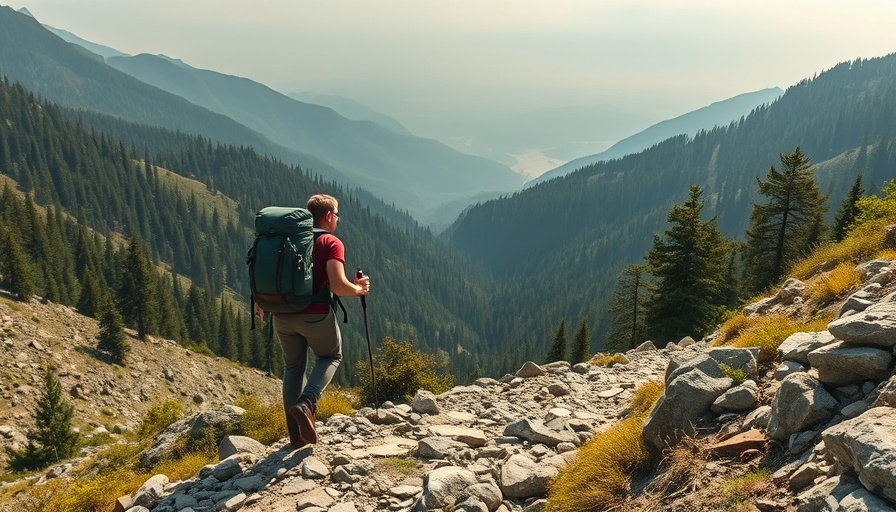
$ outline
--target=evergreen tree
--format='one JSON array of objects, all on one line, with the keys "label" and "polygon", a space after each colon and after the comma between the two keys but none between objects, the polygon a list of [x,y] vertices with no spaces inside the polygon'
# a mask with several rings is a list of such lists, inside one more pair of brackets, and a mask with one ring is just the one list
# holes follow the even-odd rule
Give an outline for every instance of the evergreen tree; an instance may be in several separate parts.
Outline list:
[{"label": "evergreen tree", "polygon": [[131,236],[119,275],[118,303],[123,317],[128,324],[135,327],[141,340],[145,340],[148,333],[153,331],[156,325],[158,305],[155,289],[157,276],[146,255],[143,247],[138,237]]},{"label": "evergreen tree", "polygon": [[835,216],[832,235],[833,240],[836,242],[842,241],[851,226],[859,214],[858,201],[864,194],[864,189],[862,185],[863,174],[858,174],[849,192],[843,201]]},{"label": "evergreen tree", "polygon": [[575,364],[577,363],[586,361],[590,356],[591,337],[587,319],[583,318],[575,336],[572,348],[571,363]]},{"label": "evergreen tree", "polygon": [[655,236],[654,243],[647,256],[650,272],[655,280],[655,288],[650,299],[646,318],[649,335],[663,346],[670,341],[677,340],[689,335],[699,339],[711,329],[721,317],[724,279],[726,275],[730,245],[717,228],[715,216],[707,221],[700,220],[704,204],[701,186],[691,185],[689,199],[680,205],[674,205],[668,216],[671,227],[666,230],[663,237]]},{"label": "evergreen tree", "polygon": [[35,271],[18,237],[9,227],[3,229],[2,243],[0,243],[0,274],[2,274],[2,281],[7,284],[12,292],[22,300],[28,301],[36,290]]},{"label": "evergreen tree", "polygon": [[764,181],[756,177],[760,193],[769,200],[764,204],[754,203],[750,216],[750,226],[747,231],[746,254],[746,272],[748,291],[753,293],[765,290],[783,277],[789,264],[818,242],[823,231],[823,217],[827,209],[826,196],[822,196],[809,165],[809,160],[797,146],[793,153],[779,156],[784,170],[780,172],[772,166]]},{"label": "evergreen tree", "polygon": [[606,348],[610,350],[622,352],[635,347],[646,338],[645,318],[647,302],[650,294],[647,277],[648,269],[647,265],[629,265],[623,271],[617,280],[612,302],[608,310],[611,317],[611,328],[608,334]]},{"label": "evergreen tree", "polygon": [[131,348],[125,335],[122,317],[111,300],[106,300],[101,307],[99,318],[99,324],[100,330],[97,342],[97,349],[109,353],[117,363],[122,364]]},{"label": "evergreen tree", "polygon": [[88,268],[86,269],[82,278],[82,283],[81,292],[76,307],[81,314],[89,317],[96,318],[101,302],[107,293],[103,288],[97,276]]},{"label": "evergreen tree", "polygon": [[550,348],[547,358],[547,362],[551,362],[565,360],[567,340],[565,319],[562,319],[560,323],[553,342]]},{"label": "evergreen tree", "polygon": [[47,367],[44,376],[44,392],[38,400],[33,415],[35,427],[27,433],[28,444],[22,451],[6,448],[9,468],[14,471],[36,470],[74,455],[78,435],[72,428],[73,406],[66,401],[63,395],[61,386],[52,368]]}]

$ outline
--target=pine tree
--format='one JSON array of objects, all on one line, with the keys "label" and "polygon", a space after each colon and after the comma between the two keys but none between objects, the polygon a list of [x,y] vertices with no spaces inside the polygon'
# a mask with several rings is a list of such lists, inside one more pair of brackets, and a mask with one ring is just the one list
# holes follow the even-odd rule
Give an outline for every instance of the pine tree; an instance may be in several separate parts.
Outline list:
[{"label": "pine tree", "polygon": [[843,201],[835,216],[832,235],[833,240],[836,242],[842,241],[851,226],[859,214],[858,201],[864,194],[864,189],[862,185],[863,174],[858,174],[849,192]]},{"label": "pine tree", "polygon": [[551,362],[565,360],[567,340],[565,319],[562,319],[559,326],[547,357],[547,362]]},{"label": "pine tree", "polygon": [[755,293],[764,290],[781,279],[787,270],[787,266],[818,242],[823,232],[823,216],[827,210],[826,197],[821,195],[808,160],[798,146],[793,153],[779,156],[784,170],[780,172],[772,166],[764,181],[757,177],[760,193],[769,200],[764,204],[754,203],[750,216],[750,226],[747,232],[745,273],[747,278],[748,292]]},{"label": "pine tree", "polygon": [[655,280],[655,288],[649,302],[646,320],[649,335],[663,346],[670,341],[677,340],[689,335],[699,339],[717,323],[722,313],[724,279],[726,275],[730,244],[721,234],[716,225],[716,217],[706,221],[700,220],[704,204],[701,186],[691,185],[689,198],[685,203],[674,205],[668,217],[671,227],[666,230],[663,237],[654,236],[654,244],[647,255],[650,272]]},{"label": "pine tree", "polygon": [[2,281],[7,284],[12,292],[22,300],[28,301],[36,290],[35,271],[18,237],[10,228],[4,228],[2,242],[0,242],[0,274],[2,274]]},{"label": "pine tree", "polygon": [[82,285],[80,295],[76,307],[81,314],[89,317],[96,318],[103,298],[109,291],[104,290],[98,277],[88,268],[84,273],[82,280]]},{"label": "pine tree", "polygon": [[606,348],[610,350],[622,352],[635,347],[646,338],[645,318],[647,303],[650,293],[648,282],[648,265],[629,265],[623,271],[617,280],[612,302],[608,310],[611,317],[611,328],[608,334]]},{"label": "pine tree", "polygon": [[111,300],[106,300],[101,307],[99,318],[99,326],[100,330],[97,342],[97,349],[109,353],[117,363],[122,364],[131,348],[124,331],[124,327],[122,317]]},{"label": "pine tree", "polygon": [[75,446],[78,440],[78,433],[72,430],[72,420],[74,409],[64,398],[60,384],[52,368],[47,367],[44,376],[44,392],[38,400],[33,415],[35,427],[27,433],[28,445],[21,451],[6,448],[9,468],[14,471],[21,471],[39,469],[58,461],[71,457],[75,451]]},{"label": "pine tree", "polygon": [[153,332],[156,326],[158,306],[155,290],[157,276],[146,255],[143,247],[138,237],[131,236],[124,259],[122,263],[118,293],[118,302],[123,317],[128,324],[136,327],[140,340],[145,340],[148,333]]},{"label": "pine tree", "polygon": [[590,356],[591,337],[587,319],[583,318],[575,336],[572,349],[571,361],[573,364],[586,361]]}]

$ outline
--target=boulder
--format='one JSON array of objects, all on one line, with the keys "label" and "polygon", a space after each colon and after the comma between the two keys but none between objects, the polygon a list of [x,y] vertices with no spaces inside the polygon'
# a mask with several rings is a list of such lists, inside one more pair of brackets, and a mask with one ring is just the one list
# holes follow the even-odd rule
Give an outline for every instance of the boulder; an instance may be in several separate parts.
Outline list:
[{"label": "boulder", "polygon": [[455,466],[446,466],[435,469],[426,475],[424,479],[423,493],[414,509],[422,511],[437,509],[453,509],[454,505],[459,503],[458,499],[465,493],[468,488],[477,483],[476,474],[466,469]]},{"label": "boulder", "polygon": [[891,501],[896,502],[896,438],[893,434],[896,430],[896,409],[889,407],[875,407],[855,418],[844,421],[827,429],[821,434],[829,453],[839,462],[857,473],[860,481],[868,490]]},{"label": "boulder", "polygon": [[850,344],[875,346],[892,349],[896,344],[896,293],[891,293],[876,303],[870,306],[861,312],[834,320],[828,326],[828,331],[838,339]]},{"label": "boulder", "polygon": [[807,354],[812,351],[834,342],[836,338],[828,331],[822,331],[820,332],[798,332],[791,335],[782,342],[777,350],[784,361],[795,361],[804,366],[810,365]]},{"label": "boulder", "polygon": [[546,464],[539,464],[523,454],[515,454],[510,457],[501,468],[500,479],[500,486],[505,497],[523,499],[533,497],[546,497],[548,483],[558,474],[558,470],[553,466]]},{"label": "boulder", "polygon": [[893,357],[890,351],[870,347],[850,345],[840,341],[823,346],[808,353],[807,357],[811,366],[817,370],[818,378],[822,383],[838,386],[855,383],[861,383],[868,380],[879,381],[883,379],[888,372]]},{"label": "boulder", "polygon": [[781,442],[787,442],[792,434],[806,429],[831,418],[839,407],[837,400],[827,392],[819,381],[807,373],[796,373],[790,375],[783,380],[780,387],[774,397],[768,426],[768,433],[769,437]]}]

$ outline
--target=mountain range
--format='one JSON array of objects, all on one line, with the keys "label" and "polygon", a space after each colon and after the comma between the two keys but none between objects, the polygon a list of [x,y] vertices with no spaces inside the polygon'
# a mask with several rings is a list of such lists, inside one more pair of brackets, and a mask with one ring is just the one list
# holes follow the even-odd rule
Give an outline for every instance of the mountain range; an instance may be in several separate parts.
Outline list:
[{"label": "mountain range", "polygon": [[621,158],[627,155],[639,152],[672,137],[683,134],[693,137],[701,130],[709,130],[718,126],[725,126],[747,115],[759,106],[773,102],[785,92],[779,88],[775,87],[749,93],[745,93],[726,100],[715,102],[705,107],[653,125],[646,129],[619,141],[606,150],[596,154],[574,159],[528,182],[527,186],[568,174],[577,169],[602,161]]},{"label": "mountain range", "polygon": [[[205,135],[222,142],[249,145],[266,154],[306,167],[353,187],[361,187],[426,221],[427,212],[440,204],[462,198],[477,192],[507,192],[520,188],[523,177],[494,161],[459,153],[438,142],[396,132],[370,122],[349,120],[326,107],[299,102],[252,80],[194,68],[179,61],[161,56],[98,55],[66,42],[44,28],[31,17],[5,7],[0,10],[0,28],[6,40],[0,49],[0,67],[10,80],[16,80],[43,97],[64,106],[92,110],[121,117],[134,122]],[[45,80],[49,76],[65,77],[60,80]]]}]

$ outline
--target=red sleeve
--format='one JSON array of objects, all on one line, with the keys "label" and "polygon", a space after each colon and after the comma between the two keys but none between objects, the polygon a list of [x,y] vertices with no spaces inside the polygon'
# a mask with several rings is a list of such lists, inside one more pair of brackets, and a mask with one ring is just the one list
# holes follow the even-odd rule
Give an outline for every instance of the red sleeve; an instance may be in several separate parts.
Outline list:
[{"label": "red sleeve", "polygon": [[338,238],[331,234],[326,234],[319,237],[319,239],[323,247],[324,260],[325,262],[331,259],[337,260],[345,264],[344,249],[344,244]]}]

